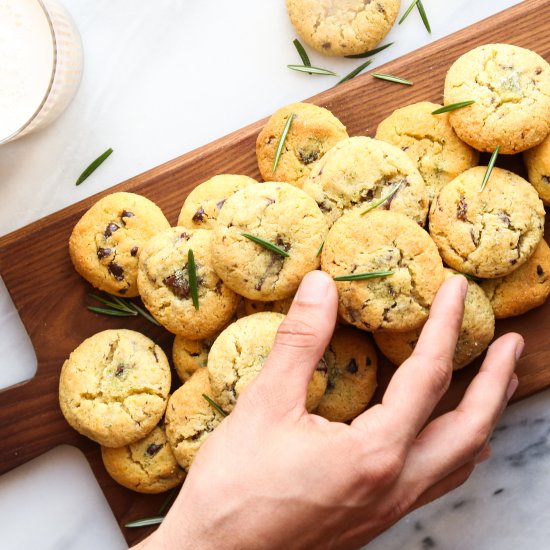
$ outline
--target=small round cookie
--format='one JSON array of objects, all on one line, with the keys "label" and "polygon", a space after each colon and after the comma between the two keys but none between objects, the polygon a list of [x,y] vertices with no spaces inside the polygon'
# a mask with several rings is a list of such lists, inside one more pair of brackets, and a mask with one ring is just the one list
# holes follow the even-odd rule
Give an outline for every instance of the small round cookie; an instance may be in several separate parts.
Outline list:
[{"label": "small round cookie", "polygon": [[[348,137],[345,126],[327,109],[306,103],[294,103],[278,110],[272,115],[258,136],[256,143],[256,154],[260,173],[265,181],[283,181],[301,187],[305,179],[309,174],[314,162],[319,159],[338,142]],[[281,137],[290,114],[294,114],[275,172],[273,172],[274,161]]]},{"label": "small round cookie", "polygon": [[173,343],[172,356],[175,369],[181,381],[186,382],[196,370],[207,367],[207,362],[208,354],[213,343],[217,335],[210,338],[202,340],[191,340],[180,336],[176,336]]},{"label": "small round cookie", "polygon": [[429,102],[420,102],[398,109],[380,123],[377,129],[376,139],[384,141],[401,148],[413,162],[419,171],[426,185],[430,202],[442,187],[464,171],[478,164],[479,153],[459,139],[449,122],[449,113],[435,115],[431,113],[442,106]]},{"label": "small round cookie", "polygon": [[355,418],[365,410],[376,389],[377,359],[376,352],[369,336],[363,332],[351,327],[338,327],[335,332],[324,354],[324,358],[328,368],[328,382],[326,391],[315,413],[333,422],[346,422]]},{"label": "small round cookie", "polygon": [[484,190],[479,192],[487,167],[475,167],[461,174],[441,190],[431,205],[429,230],[445,263],[457,271],[483,278],[493,278],[505,276],[523,264],[533,252],[543,235],[545,214],[543,205],[533,187],[522,178],[506,170],[494,168]]},{"label": "small round cookie", "polygon": [[550,137],[547,137],[542,143],[535,147],[524,152],[524,159],[528,174],[529,181],[535,188],[539,194],[539,196],[545,205],[550,206]]},{"label": "small round cookie", "polygon": [[178,219],[177,225],[194,229],[212,229],[214,223],[227,198],[239,190],[249,185],[257,183],[257,181],[247,176],[239,175],[224,174],[215,176],[194,188],[185,200]]},{"label": "small round cookie", "polygon": [[131,444],[143,438],[153,430],[164,414],[171,382],[170,366],[162,349],[146,336],[131,330],[119,329],[100,332],[85,340],[71,353],[61,369],[59,385],[59,398],[61,410],[66,420],[75,430],[106,447],[119,447]]},{"label": "small round cookie", "polygon": [[213,398],[209,380],[207,369],[200,369],[195,372],[188,381],[175,391],[170,397],[166,412],[165,423],[166,435],[178,463],[184,470],[188,471],[195,457],[201,446],[210,434],[223,420],[223,416],[207,402],[203,395]]},{"label": "small round cookie", "polygon": [[363,330],[372,331],[380,330],[397,331],[412,330],[422,325],[428,317],[429,309],[437,291],[444,280],[444,269],[436,247],[427,232],[403,214],[381,210],[375,210],[364,216],[352,212],[344,215],[333,225],[325,242],[322,254],[322,269],[334,277],[384,271],[394,272],[388,276],[358,280],[337,282],[339,297],[339,314],[349,323]]},{"label": "small round cookie", "polygon": [[251,315],[259,312],[270,311],[286,315],[291,307],[294,297],[292,296],[283,300],[273,301],[267,301],[269,302],[255,300],[243,299],[246,315]]},{"label": "small round cookie", "polygon": [[363,211],[399,187],[399,189],[377,208],[403,213],[423,227],[425,223],[429,204],[427,190],[422,177],[407,154],[394,145],[367,137],[359,136],[342,141],[330,150],[314,167],[309,177],[304,183],[303,190],[314,198],[330,226],[341,216],[348,211],[355,210]]},{"label": "small round cookie", "polygon": [[[234,314],[240,299],[217,275],[213,268],[210,250],[212,239],[212,231],[199,229],[192,230],[182,227],[175,227],[160,233],[147,242],[140,255],[138,275],[138,286],[141,297],[146,307],[167,330],[184,338],[197,340],[211,337],[220,331],[230,320]],[[189,250],[193,251],[195,263],[198,294],[198,308],[194,307],[190,286],[188,268],[188,257]]]},{"label": "small round cookie", "polygon": [[[453,369],[458,370],[469,364],[486,350],[494,336],[495,318],[491,305],[487,297],[479,285],[468,279],[468,289],[465,301],[464,315],[453,359]],[[422,328],[411,331],[396,333],[374,333],[375,342],[383,354],[391,361],[398,366],[410,357],[418,341]],[[445,269],[445,279],[454,276],[455,272],[449,269]]]},{"label": "small round cookie", "polygon": [[[219,216],[213,232],[212,247],[212,263],[216,272],[226,285],[242,296],[253,300],[270,301],[280,300],[292,296],[296,291],[304,275],[319,266],[318,251],[327,233],[327,226],[323,215],[311,197],[298,188],[286,183],[267,182],[247,187],[228,198]],[[288,258],[276,253],[245,237],[244,233],[260,238],[287,252]]]},{"label": "small round cookie", "polygon": [[168,443],[164,428],[159,426],[143,439],[127,446],[116,448],[101,447],[102,460],[107,471],[114,480],[125,487],[140,493],[152,494],[165,492],[181,484],[185,478],[185,472],[180,468]]},{"label": "small round cookie", "polygon": [[[207,366],[214,399],[227,413],[232,411],[240,394],[257,376],[261,370],[272,348],[279,327],[285,316],[281,314],[272,312],[261,312],[242,318],[228,326],[215,341],[209,353]],[[306,405],[307,411],[313,411],[318,405],[327,387],[327,366],[324,361],[320,361],[309,384]]]},{"label": "small round cookie", "polygon": [[499,146],[501,154],[516,154],[540,144],[550,132],[550,66],[541,56],[527,49],[507,44],[487,44],[469,51],[456,60],[447,73],[444,92],[444,104],[448,105],[464,101],[475,100],[473,105],[450,112],[449,119],[458,137],[479,151],[492,152]]},{"label": "small round cookie", "polygon": [[482,281],[481,286],[489,298],[496,318],[498,319],[520,315],[530,310],[543,305],[550,294],[550,249],[545,240],[541,240],[531,257],[519,268],[510,274],[502,278]]},{"label": "small round cookie", "polygon": [[390,30],[397,16],[400,6],[400,0],[378,0],[374,2],[362,0],[338,0],[334,1],[304,0],[286,0],[286,6],[291,21],[297,32],[306,43],[317,51],[330,56],[343,56],[363,53],[372,49],[383,39]]},{"label": "small round cookie", "polygon": [[86,212],[74,227],[69,240],[69,251],[72,262],[77,272],[95,287],[103,291],[117,295],[131,297],[138,295],[137,282],[138,257],[145,242],[157,233],[171,226],[160,209],[152,202],[144,197],[132,193],[118,192],[103,197]]}]

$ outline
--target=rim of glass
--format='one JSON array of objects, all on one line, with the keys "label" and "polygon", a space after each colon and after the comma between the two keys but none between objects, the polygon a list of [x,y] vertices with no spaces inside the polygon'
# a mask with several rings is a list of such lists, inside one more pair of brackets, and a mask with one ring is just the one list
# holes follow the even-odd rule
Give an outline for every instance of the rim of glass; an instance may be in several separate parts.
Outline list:
[{"label": "rim of glass", "polygon": [[33,0],[39,5],[43,12],[50,29],[52,39],[53,53],[52,70],[49,83],[42,100],[36,109],[26,122],[14,132],[4,138],[0,138],[0,145],[8,142],[21,133],[34,121],[44,106],[51,92],[55,78],[58,58],[58,53],[57,42],[53,22],[47,8],[42,0]]}]

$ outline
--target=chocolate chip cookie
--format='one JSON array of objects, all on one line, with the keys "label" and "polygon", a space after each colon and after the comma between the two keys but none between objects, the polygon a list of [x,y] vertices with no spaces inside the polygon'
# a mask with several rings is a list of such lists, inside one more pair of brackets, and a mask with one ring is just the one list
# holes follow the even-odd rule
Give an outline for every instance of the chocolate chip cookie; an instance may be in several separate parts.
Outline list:
[{"label": "chocolate chip cookie", "polygon": [[550,136],[539,145],[529,150],[525,151],[523,155],[528,174],[529,181],[537,191],[541,199],[546,206],[550,206]]},{"label": "chocolate chip cookie", "polygon": [[207,362],[208,354],[213,343],[217,335],[210,338],[202,340],[192,340],[178,336],[175,337],[172,350],[172,356],[175,369],[182,382],[186,382],[196,370],[207,367]]}]

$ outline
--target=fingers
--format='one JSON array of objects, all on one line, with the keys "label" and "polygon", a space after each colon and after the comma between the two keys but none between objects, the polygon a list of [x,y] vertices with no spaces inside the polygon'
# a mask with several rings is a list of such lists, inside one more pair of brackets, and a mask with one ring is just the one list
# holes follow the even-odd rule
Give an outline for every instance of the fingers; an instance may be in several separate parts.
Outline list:
[{"label": "fingers", "polygon": [[[423,329],[412,356],[397,369],[385,393],[382,403],[385,414],[390,417],[396,439],[404,446],[410,445],[447,389],[452,374],[452,361],[463,316],[464,301],[467,290],[467,280],[461,276],[454,276],[447,280],[439,290],[431,308],[430,316]],[[355,424],[359,424],[367,419],[368,411],[356,419]]]},{"label": "fingers", "polygon": [[292,408],[296,406],[304,412],[308,384],[332,336],[336,319],[338,298],[335,284],[330,276],[320,271],[312,271],[304,277],[288,313],[279,329],[271,352],[257,380],[257,387],[265,391],[281,405]]}]

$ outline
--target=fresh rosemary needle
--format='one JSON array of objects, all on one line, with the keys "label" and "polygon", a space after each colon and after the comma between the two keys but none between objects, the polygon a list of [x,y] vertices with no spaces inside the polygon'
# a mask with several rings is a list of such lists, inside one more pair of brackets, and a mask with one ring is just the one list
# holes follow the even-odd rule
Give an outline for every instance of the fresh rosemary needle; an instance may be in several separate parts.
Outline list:
[{"label": "fresh rosemary needle", "polygon": [[349,80],[350,80],[356,76],[360,73],[372,63],[372,60],[368,60],[349,73],[349,74],[342,78],[337,84],[341,84]]},{"label": "fresh rosemary needle", "polygon": [[379,79],[388,81],[409,86],[413,86],[413,82],[410,81],[402,78],[387,74],[381,73],[371,73],[371,77],[372,76]]},{"label": "fresh rosemary needle", "polygon": [[109,148],[101,155],[92,162],[82,173],[77,180],[75,185],[78,186],[92,174],[113,152],[113,148]]},{"label": "fresh rosemary needle", "polygon": [[402,182],[399,182],[385,197],[381,197],[379,200],[372,203],[368,206],[361,212],[361,216],[367,213],[381,205],[395,195],[402,185]]},{"label": "fresh rosemary needle", "polygon": [[198,286],[197,281],[196,266],[193,252],[190,248],[188,251],[188,262],[187,266],[189,281],[190,292],[192,299],[193,305],[197,311],[199,309],[199,305]]},{"label": "fresh rosemary needle", "polygon": [[211,398],[207,395],[202,393],[202,397],[218,412],[224,417],[226,417],[227,413]]},{"label": "fresh rosemary needle", "polygon": [[241,235],[250,240],[270,251],[281,256],[286,257],[290,257],[289,253],[280,247],[261,238],[250,234],[249,233],[241,232]]},{"label": "fresh rosemary needle", "polygon": [[311,67],[311,62],[307,53],[305,49],[298,39],[294,39],[293,43],[305,67]]},{"label": "fresh rosemary needle", "polygon": [[412,11],[417,4],[418,2],[418,0],[413,0],[413,1],[409,6],[400,19],[398,23],[400,25],[401,25]]},{"label": "fresh rosemary needle", "polygon": [[275,173],[277,167],[279,162],[280,158],[286,139],[294,118],[296,114],[290,113],[287,120],[280,137],[279,142],[276,149],[274,161],[272,169],[272,173]]},{"label": "fresh rosemary needle", "polygon": [[378,53],[379,53],[394,44],[394,42],[392,42],[376,48],[372,50],[367,51],[363,53],[359,54],[344,56],[347,58],[353,59],[357,59],[369,57],[373,56]]},{"label": "fresh rosemary needle", "polygon": [[435,110],[430,114],[437,115],[456,110],[469,106],[475,103],[475,100],[469,100],[465,101],[459,102],[447,105]]},{"label": "fresh rosemary needle", "polygon": [[431,28],[425,9],[423,5],[422,0],[418,0],[416,6],[420,15],[421,18],[427,31],[431,34]]},{"label": "fresh rosemary needle", "polygon": [[323,250],[325,243],[325,241],[323,241],[320,246],[317,252],[316,257],[319,257],[321,254]]},{"label": "fresh rosemary needle", "polygon": [[338,74],[334,72],[327,69],[317,67],[302,65],[287,65],[288,68],[299,72],[305,72],[311,74],[323,75],[332,76],[338,76]]},{"label": "fresh rosemary needle", "polygon": [[393,271],[382,271],[363,273],[356,273],[334,277],[333,276],[334,281],[348,281],[365,280],[374,278],[385,277],[392,275],[396,272],[392,270]]},{"label": "fresh rosemary needle", "polygon": [[136,528],[149,526],[161,524],[165,516],[153,516],[155,517],[144,518],[137,520],[131,521],[125,524],[125,528]]},{"label": "fresh rosemary needle", "polygon": [[485,174],[482,183],[479,193],[483,192],[484,189],[489,179],[493,169],[499,153],[500,147],[500,145],[497,145],[497,146],[491,157]]},{"label": "fresh rosemary needle", "polygon": [[145,310],[133,302],[113,295],[107,294],[108,298],[104,298],[94,294],[89,294],[89,296],[108,307],[87,306],[87,309],[95,313],[118,317],[133,317],[140,315],[155,325],[160,326],[154,317]]}]

